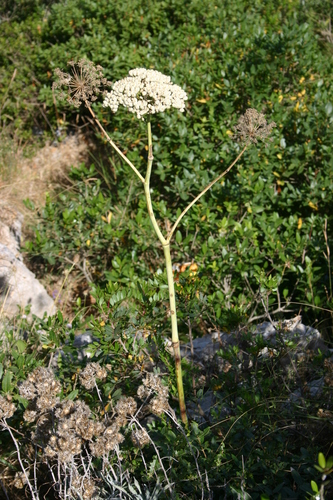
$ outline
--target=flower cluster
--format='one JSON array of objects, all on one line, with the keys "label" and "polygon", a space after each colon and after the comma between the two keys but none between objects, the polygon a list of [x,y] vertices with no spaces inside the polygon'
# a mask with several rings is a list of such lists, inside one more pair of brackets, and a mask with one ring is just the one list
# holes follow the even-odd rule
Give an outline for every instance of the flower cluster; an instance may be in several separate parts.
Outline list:
[{"label": "flower cluster", "polygon": [[61,390],[61,383],[55,379],[52,369],[41,367],[37,367],[19,387],[19,394],[30,402],[28,407],[24,414],[24,419],[30,422],[34,421],[38,413],[47,411],[56,406],[60,400],[57,395]]},{"label": "flower cluster", "polygon": [[105,421],[102,433],[97,437],[96,441],[90,443],[89,446],[91,453],[96,457],[101,457],[107,455],[111,451],[115,450],[120,443],[124,441],[124,436],[120,432],[120,428],[127,423],[121,418],[117,418],[111,423]]},{"label": "flower cluster", "polygon": [[14,479],[13,484],[17,489],[23,489],[27,483],[26,473],[28,476],[29,474],[29,470],[28,472],[27,470],[25,475],[23,472],[16,472],[15,475]]},{"label": "flower cluster", "polygon": [[143,428],[139,429],[136,429],[132,431],[131,438],[132,441],[135,446],[141,448],[146,445],[150,443],[150,439],[148,434],[146,430]]},{"label": "flower cluster", "polygon": [[100,366],[99,363],[89,363],[85,368],[80,374],[79,379],[82,385],[88,390],[94,389],[96,382],[96,378],[102,380],[106,378],[107,372],[105,368]]},{"label": "flower cluster", "polygon": [[143,379],[143,383],[138,389],[137,393],[140,399],[144,400],[148,398],[155,393],[155,397],[149,402],[148,407],[149,411],[155,415],[159,416],[169,409],[168,398],[168,388],[162,384],[160,377],[156,374],[148,373],[145,379]]},{"label": "flower cluster", "polygon": [[74,468],[71,473],[71,480],[70,489],[68,493],[71,498],[82,498],[82,500],[89,500],[96,497],[96,489],[94,480],[86,475],[82,476],[78,473],[77,469]]},{"label": "flower cluster", "polygon": [[15,405],[2,396],[0,394],[0,420],[4,418],[9,418],[13,415],[16,410],[16,409]]},{"label": "flower cluster", "polygon": [[34,439],[42,440],[46,445],[44,450],[47,457],[52,458],[57,457],[61,463],[66,463],[72,461],[73,457],[81,452],[83,442],[92,438],[102,432],[103,425],[91,419],[92,414],[90,409],[84,402],[80,401],[65,400],[59,404],[55,410],[53,418],[56,425],[47,429],[41,428],[39,420]]},{"label": "flower cluster", "polygon": [[138,68],[129,71],[129,76],[114,83],[110,92],[106,94],[103,104],[104,107],[110,107],[114,113],[118,110],[119,105],[122,105],[135,115],[142,120],[144,115],[157,113],[173,107],[183,112],[185,109],[185,102],[187,99],[187,93],[180,87],[172,83],[170,77],[163,74],[155,70],[148,70],[144,68]]},{"label": "flower cluster", "polygon": [[251,142],[256,144],[258,141],[257,139],[265,140],[270,134],[272,130],[276,125],[274,121],[268,124],[265,118],[264,114],[260,113],[254,109],[251,108],[246,110],[245,114],[240,117],[237,124],[234,128],[236,134],[242,142],[246,143]]}]

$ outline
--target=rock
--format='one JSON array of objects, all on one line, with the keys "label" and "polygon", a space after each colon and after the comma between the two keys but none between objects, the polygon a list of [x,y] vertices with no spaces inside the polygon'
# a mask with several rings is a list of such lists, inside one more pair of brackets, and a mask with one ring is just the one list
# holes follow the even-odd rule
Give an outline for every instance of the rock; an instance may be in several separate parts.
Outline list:
[{"label": "rock", "polygon": [[56,309],[53,299],[48,295],[45,289],[35,277],[35,276],[13,252],[4,244],[0,243],[0,309],[6,317],[14,317],[18,312],[18,306],[24,308],[29,305],[31,306],[30,313],[42,318],[45,312],[50,315],[55,313]]},{"label": "rock", "polygon": [[42,318],[45,312],[50,315],[55,313],[56,309],[53,299],[48,295],[45,289],[35,277],[33,273],[27,269],[23,262],[20,252],[21,232],[23,215],[13,207],[0,204],[0,303],[1,319],[3,323],[3,317],[10,318],[14,317],[18,312],[18,306],[24,309],[27,305],[31,306],[30,313]]},{"label": "rock", "polygon": [[[215,332],[193,340],[193,356],[191,355],[191,343],[181,346],[181,356],[193,361],[199,367],[215,366],[220,371],[227,371],[226,363],[215,354],[221,349],[226,350],[233,346],[237,346],[239,350],[238,357],[241,361],[239,368],[246,369],[251,369],[251,361],[246,350],[246,344],[253,345],[258,334],[269,344],[270,350],[267,346],[260,351],[259,357],[264,357],[269,356],[274,348],[282,344],[286,344],[291,341],[295,343],[295,347],[289,350],[299,357],[307,350],[327,352],[328,348],[322,339],[319,330],[303,325],[300,315],[290,320],[272,323],[266,322],[257,325],[251,335],[252,339],[242,342],[242,338],[238,331],[229,333],[221,332]],[[288,355],[287,365],[290,363],[290,355]]]},{"label": "rock", "polygon": [[13,208],[9,207],[5,207],[0,205],[0,243],[4,245],[20,260],[23,260],[19,252],[20,251],[21,235],[21,230],[23,218],[23,215],[17,211]]}]

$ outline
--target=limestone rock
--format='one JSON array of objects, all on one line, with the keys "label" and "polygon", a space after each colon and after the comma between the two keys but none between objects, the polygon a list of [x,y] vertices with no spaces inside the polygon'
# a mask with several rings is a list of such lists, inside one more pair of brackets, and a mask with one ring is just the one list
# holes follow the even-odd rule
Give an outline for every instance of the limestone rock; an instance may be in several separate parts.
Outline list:
[{"label": "limestone rock", "polygon": [[48,295],[45,289],[33,274],[15,254],[12,250],[0,242],[0,310],[5,317],[12,317],[16,315],[18,311],[18,306],[25,307],[31,305],[30,313],[42,318],[45,312],[49,315],[55,314],[56,309],[53,299]]}]

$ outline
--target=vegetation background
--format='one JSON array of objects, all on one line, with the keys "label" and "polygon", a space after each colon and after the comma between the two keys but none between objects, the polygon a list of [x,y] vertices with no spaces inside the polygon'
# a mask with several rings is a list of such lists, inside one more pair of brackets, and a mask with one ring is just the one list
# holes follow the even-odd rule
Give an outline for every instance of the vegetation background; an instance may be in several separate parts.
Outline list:
[{"label": "vegetation background", "polygon": [[[155,164],[152,179],[154,207],[162,227],[168,227],[184,207],[238,155],[239,146],[233,137],[233,126],[248,107],[255,108],[277,123],[272,142],[249,149],[235,169],[188,213],[179,227],[173,249],[173,261],[181,265],[187,261],[199,266],[195,277],[187,271],[179,276],[178,299],[181,339],[187,343],[189,327],[196,338],[212,330],[251,332],[251,325],[267,319],[268,312],[275,321],[301,314],[305,324],[317,327],[330,347],[332,340],[332,274],[330,256],[333,229],[332,204],[333,36],[331,30],[332,3],[328,0],[258,0],[248,1],[168,0],[156,2],[132,0],[118,2],[83,0],[2,0],[0,7],[0,202],[19,204],[29,223],[24,239],[25,259],[57,300],[60,314],[44,324],[43,353],[34,334],[41,327],[37,321],[30,327],[33,344],[26,343],[20,367],[12,356],[15,327],[26,319],[17,319],[2,356],[3,374],[11,372],[10,384],[3,384],[2,390],[18,398],[15,386],[38,363],[47,363],[50,355],[64,341],[67,322],[79,333],[89,325],[102,343],[93,351],[97,359],[109,362],[110,349],[120,349],[115,337],[128,329],[155,331],[159,352],[168,366],[170,391],[174,391],[173,371],[159,339],[169,331],[163,255],[153,235],[138,181],[98,134],[86,111],[56,102],[51,90],[55,68],[67,69],[67,61],[84,57],[104,67],[108,80],[117,81],[135,67],[153,68],[169,76],[189,94],[188,108],[184,115],[170,112],[152,117]],[[319,409],[331,410],[331,396],[316,401],[304,399],[297,412],[280,422],[281,407],[264,406],[264,402],[287,394],[328,370],[324,353],[317,352],[292,379],[286,382],[276,362],[285,355],[283,347],[270,368],[258,368],[259,386],[254,387],[248,375],[233,402],[233,412],[221,426],[192,429],[202,449],[201,459],[217,498],[275,498],[307,498],[318,451],[329,454],[332,440],[332,417],[318,418]],[[140,170],[146,167],[146,127],[122,109],[114,116],[97,102],[93,108],[112,138]],[[209,389],[224,402],[235,392],[235,380],[243,379],[236,369],[238,352],[220,353],[235,367],[223,377],[217,375],[191,398],[202,396]],[[127,394],[132,388],[126,377],[139,376],[136,361],[123,353],[114,364],[113,378],[105,388],[106,397],[120,389]],[[177,494],[196,499],[196,479],[189,485],[190,458],[184,453],[169,475],[184,479]],[[165,433],[169,423],[162,424],[155,437],[172,456],[182,437]],[[59,367],[66,386],[64,397],[73,392],[69,367]],[[134,474],[145,475],[139,459],[129,462]],[[187,392],[192,391],[192,372],[188,366]],[[256,357],[263,346],[259,342],[250,354]],[[14,454],[3,455],[6,467]],[[39,358],[28,358],[36,348]]]}]

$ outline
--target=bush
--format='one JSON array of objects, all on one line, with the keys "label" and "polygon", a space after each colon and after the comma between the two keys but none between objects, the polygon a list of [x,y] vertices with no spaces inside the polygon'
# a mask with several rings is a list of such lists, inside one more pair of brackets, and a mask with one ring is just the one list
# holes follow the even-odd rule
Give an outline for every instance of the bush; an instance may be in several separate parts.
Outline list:
[{"label": "bush", "polygon": [[[24,2],[21,12],[7,4],[4,11],[13,16],[0,24],[0,37],[12,40],[1,45],[3,84],[2,124],[12,123],[22,137],[30,137],[32,125],[53,135],[69,126],[88,124],[88,116],[67,104],[55,105],[51,87],[55,67],[65,70],[68,59],[86,57],[103,66],[108,80],[123,78],[132,67],[152,67],[167,74],[189,93],[188,111],[183,116],[164,114],[152,118],[154,165],[151,196],[160,226],[169,228],[190,200],[234,160],[241,150],[232,136],[237,119],[248,107],[260,109],[277,124],[271,144],[247,150],[240,163],[187,214],[178,228],[172,257],[179,270],[177,293],[182,341],[192,328],[194,338],[212,329],[227,330],[246,324],[243,344],[254,369],[246,371],[238,349],[221,350],[219,355],[226,369],[223,373],[212,371],[200,388],[200,370],[183,360],[185,393],[195,406],[212,393],[215,403],[207,421],[199,424],[193,419],[186,433],[170,415],[154,420],[146,427],[152,446],[138,450],[126,434],[122,450],[123,468],[131,477],[140,478],[152,489],[161,483],[160,495],[168,497],[165,469],[175,498],[220,495],[238,498],[303,498],[321,487],[313,465],[319,452],[329,453],[327,436],[331,431],[331,404],[328,397],[332,362],[320,351],[299,361],[288,379],[280,364],[293,346],[279,345],[263,363],[259,353],[273,346],[251,338],[251,323],[265,317],[282,318],[302,311],[304,324],[316,322],[331,340],[332,282],[330,252],[333,219],[329,208],[332,201],[332,56],[318,34],[318,17],[315,2],[302,9],[297,2],[216,3],[172,0],[147,6],[135,1],[120,3],[72,2]],[[96,419],[113,418],[112,411],[120,396],[134,397],[145,370],[160,369],[169,390],[171,404],[177,392],[175,372],[163,339],[169,331],[166,276],[137,181],[99,136],[100,156],[94,165],[72,169],[67,186],[48,196],[32,241],[26,243],[27,254],[45,271],[60,274],[75,265],[84,284],[79,292],[70,334],[63,315],[22,327],[30,332],[28,341],[9,329],[4,337],[8,344],[2,356],[2,393],[19,407],[9,424],[18,429],[26,403],[16,387],[36,368],[49,366],[61,343],[64,354],[57,357],[57,378],[61,384],[60,401],[86,401]],[[112,116],[96,102],[92,109],[139,171],[146,160],[146,129],[122,111]],[[96,340],[90,347],[92,362],[111,367],[103,387],[93,393],[77,387],[77,373],[85,367],[73,346],[74,334],[89,329]],[[89,445],[85,443],[93,477],[112,493],[118,474],[103,479],[101,463],[89,456]],[[325,378],[323,400],[314,402],[305,387],[318,376]],[[30,426],[24,423],[20,445],[27,451],[25,466],[32,468],[35,459],[30,448]],[[1,445],[10,451],[3,459],[19,473],[18,462],[12,461],[13,449],[8,429]],[[79,295],[89,286],[89,311],[82,309]],[[301,403],[292,404],[289,395],[298,389],[303,390]],[[118,467],[117,456],[112,455],[110,465]],[[19,73],[9,87],[15,65]],[[138,337],[148,335],[146,343]]]}]

